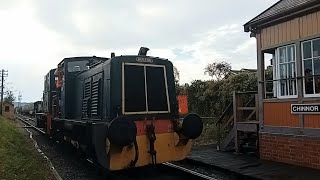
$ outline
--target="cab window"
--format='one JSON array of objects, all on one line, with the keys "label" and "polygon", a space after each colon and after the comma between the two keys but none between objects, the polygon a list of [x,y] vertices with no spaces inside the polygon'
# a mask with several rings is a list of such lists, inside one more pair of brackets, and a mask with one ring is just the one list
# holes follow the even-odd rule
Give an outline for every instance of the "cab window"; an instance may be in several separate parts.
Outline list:
[{"label": "cab window", "polygon": [[87,63],[88,65],[89,61],[70,61],[72,62],[68,62],[68,72],[78,72],[83,71],[89,69]]}]

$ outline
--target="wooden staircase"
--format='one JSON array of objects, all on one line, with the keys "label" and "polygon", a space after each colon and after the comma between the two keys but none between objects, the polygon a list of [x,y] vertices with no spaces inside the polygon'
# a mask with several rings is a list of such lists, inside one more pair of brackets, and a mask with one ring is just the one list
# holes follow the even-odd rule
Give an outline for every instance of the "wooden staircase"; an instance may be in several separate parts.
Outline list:
[{"label": "wooden staircase", "polygon": [[233,102],[229,104],[220,117],[216,123],[216,125],[218,128],[218,138],[217,149],[223,151],[234,151],[237,153],[253,153],[258,154],[258,133],[259,129],[258,110],[258,103],[257,92],[233,92]]}]

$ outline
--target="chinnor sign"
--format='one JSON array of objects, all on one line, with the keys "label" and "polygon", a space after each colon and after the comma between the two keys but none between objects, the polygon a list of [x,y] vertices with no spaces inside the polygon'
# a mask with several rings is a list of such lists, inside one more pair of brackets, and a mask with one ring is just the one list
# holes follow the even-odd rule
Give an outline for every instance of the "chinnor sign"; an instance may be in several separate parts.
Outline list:
[{"label": "chinnor sign", "polygon": [[291,113],[294,114],[320,114],[320,104],[291,104]]}]

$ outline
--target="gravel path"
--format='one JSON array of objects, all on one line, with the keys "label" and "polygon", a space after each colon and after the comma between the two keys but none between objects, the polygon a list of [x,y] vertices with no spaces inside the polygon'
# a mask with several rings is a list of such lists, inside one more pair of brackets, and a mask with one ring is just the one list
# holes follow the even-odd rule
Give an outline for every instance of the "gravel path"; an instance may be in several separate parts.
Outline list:
[{"label": "gravel path", "polygon": [[99,175],[99,173],[95,167],[84,159],[79,160],[76,152],[70,147],[63,147],[63,145],[57,143],[50,140],[42,135],[36,134],[38,135],[34,135],[34,138],[38,143],[39,148],[44,152],[51,161],[53,165],[56,169],[61,177],[65,180],[69,180],[80,179],[78,180],[104,179],[103,175]]},{"label": "gravel path", "polygon": [[[50,160],[54,167],[57,171],[63,180],[75,180],[73,179],[82,180],[94,180],[105,179],[105,177],[90,163],[84,159],[79,160],[78,157],[73,149],[69,147],[65,147],[58,143],[54,142],[50,139],[36,131],[30,128],[29,129],[32,133],[33,138],[37,143],[39,148]],[[18,121],[20,125],[20,127],[25,125],[22,122]],[[25,135],[30,136],[28,132],[24,130]],[[48,164],[43,164],[46,165]]]}]

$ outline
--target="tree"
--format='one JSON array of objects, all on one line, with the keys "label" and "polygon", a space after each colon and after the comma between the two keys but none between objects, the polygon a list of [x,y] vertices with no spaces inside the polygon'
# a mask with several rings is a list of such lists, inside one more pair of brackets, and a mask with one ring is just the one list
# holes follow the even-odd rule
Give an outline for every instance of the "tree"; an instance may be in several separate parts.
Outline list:
[{"label": "tree", "polygon": [[6,90],[5,94],[7,95],[4,97],[4,102],[6,102],[12,104],[13,104],[13,103],[16,99],[12,91],[10,90]]},{"label": "tree", "polygon": [[176,89],[176,94],[179,95],[185,95],[187,94],[186,90],[187,92],[187,88],[188,84],[187,83],[185,84],[180,85],[179,83],[180,79],[180,73],[178,69],[176,69],[178,68],[174,66],[173,68],[174,72],[174,78]]},{"label": "tree", "polygon": [[238,91],[242,92],[249,91],[257,91],[257,78],[255,72],[240,72],[240,73],[229,76],[218,81],[202,81],[200,80],[192,81],[190,85],[185,87],[187,92],[188,98],[188,105],[190,112],[194,112],[199,114],[201,116],[212,116],[218,118],[226,107],[231,103],[233,99],[232,95],[234,91]]},{"label": "tree", "polygon": [[271,97],[269,96],[273,97],[274,86],[273,75],[273,68],[272,66],[268,66],[266,70],[265,71],[265,80],[267,81],[266,86],[266,92],[268,97]]},{"label": "tree", "polygon": [[179,84],[180,76],[179,70],[174,66],[173,68],[174,72],[174,76],[176,85],[178,85]]},{"label": "tree", "polygon": [[222,80],[225,76],[229,75],[231,71],[231,67],[230,63],[228,63],[224,61],[220,62],[215,62],[211,64],[208,64],[205,69],[205,74],[208,73],[208,75],[214,78],[219,81],[220,80]]}]

